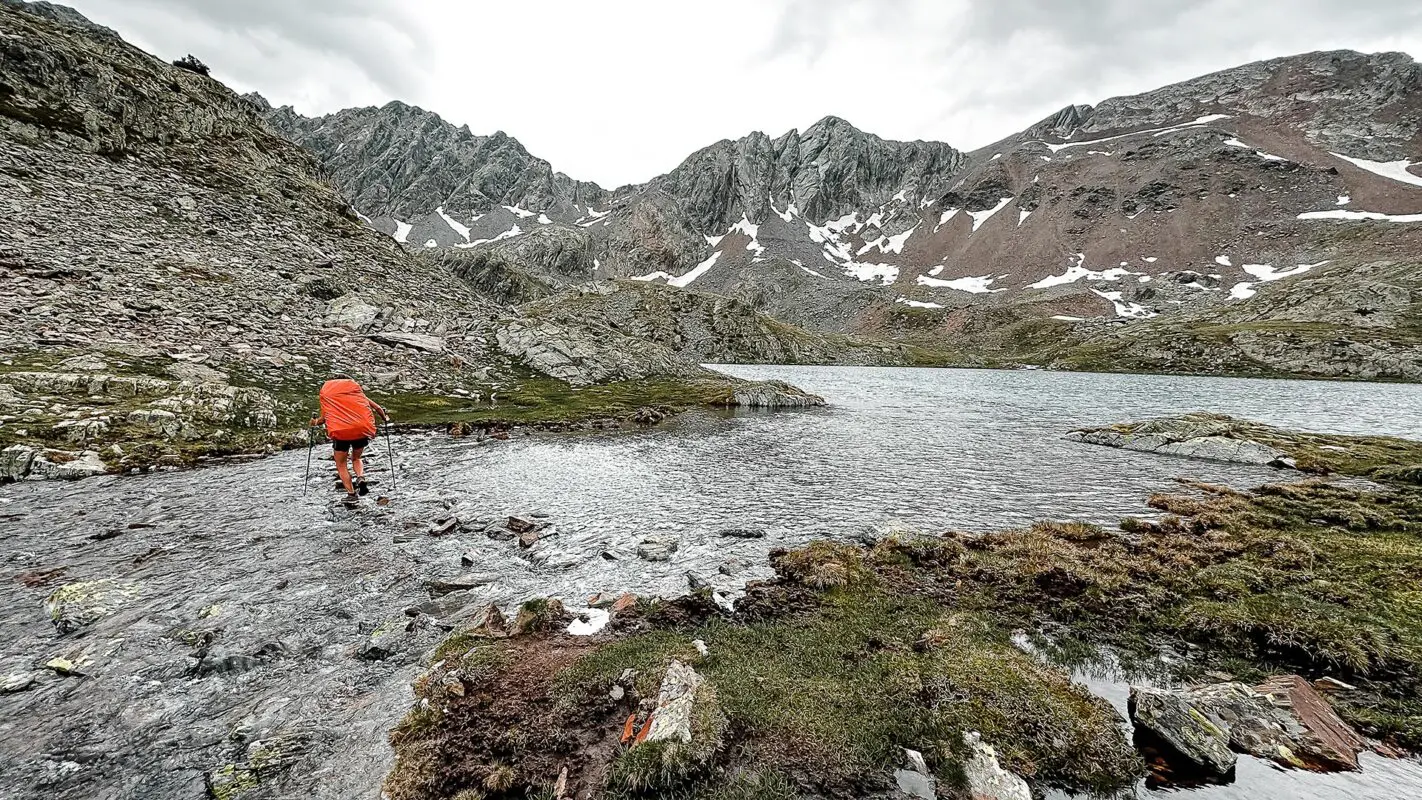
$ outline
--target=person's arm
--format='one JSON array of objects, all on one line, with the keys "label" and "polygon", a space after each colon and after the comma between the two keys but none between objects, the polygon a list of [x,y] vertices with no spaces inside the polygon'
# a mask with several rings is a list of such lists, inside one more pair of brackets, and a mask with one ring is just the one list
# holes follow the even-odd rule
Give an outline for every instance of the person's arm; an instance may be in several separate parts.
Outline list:
[{"label": "person's arm", "polygon": [[318,427],[324,424],[324,415],[318,414],[313,416],[310,422],[310,427]]},{"label": "person's arm", "polygon": [[368,400],[369,404],[386,422],[390,422],[390,417],[387,411],[381,406],[373,400]]}]

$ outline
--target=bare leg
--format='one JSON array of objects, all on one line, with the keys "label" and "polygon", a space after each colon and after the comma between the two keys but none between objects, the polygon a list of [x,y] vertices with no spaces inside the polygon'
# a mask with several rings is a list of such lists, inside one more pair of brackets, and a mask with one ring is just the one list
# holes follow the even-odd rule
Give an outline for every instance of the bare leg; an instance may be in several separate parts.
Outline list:
[{"label": "bare leg", "polygon": [[348,494],[354,493],[354,489],[348,468],[347,461],[348,453],[341,451],[335,451],[334,457],[336,468],[341,481],[345,489]]},{"label": "bare leg", "polygon": [[352,455],[353,471],[356,479],[364,479],[363,448],[357,448],[352,451]]}]

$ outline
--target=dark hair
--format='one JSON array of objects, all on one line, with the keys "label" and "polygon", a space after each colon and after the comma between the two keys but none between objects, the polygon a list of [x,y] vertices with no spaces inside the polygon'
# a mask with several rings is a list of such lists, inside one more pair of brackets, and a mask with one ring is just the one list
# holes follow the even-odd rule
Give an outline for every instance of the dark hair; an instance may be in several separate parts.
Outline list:
[{"label": "dark hair", "polygon": [[338,373],[332,376],[332,380],[355,380],[349,374],[343,373]]}]

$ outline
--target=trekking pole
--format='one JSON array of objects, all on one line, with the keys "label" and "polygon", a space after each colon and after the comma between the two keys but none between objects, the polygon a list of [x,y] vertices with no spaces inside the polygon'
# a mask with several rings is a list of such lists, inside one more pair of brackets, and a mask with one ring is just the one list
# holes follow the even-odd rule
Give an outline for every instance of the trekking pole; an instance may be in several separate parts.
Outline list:
[{"label": "trekking pole", "polygon": [[390,422],[387,417],[385,424],[386,443],[387,453],[389,459],[390,469],[391,488],[392,494],[395,490],[396,486],[395,468],[393,457],[393,438],[390,432]]},{"label": "trekking pole", "polygon": [[306,470],[303,487],[303,496],[307,495],[309,488],[309,478],[311,467],[312,452],[314,448],[314,426],[308,425],[308,457],[306,463]]}]

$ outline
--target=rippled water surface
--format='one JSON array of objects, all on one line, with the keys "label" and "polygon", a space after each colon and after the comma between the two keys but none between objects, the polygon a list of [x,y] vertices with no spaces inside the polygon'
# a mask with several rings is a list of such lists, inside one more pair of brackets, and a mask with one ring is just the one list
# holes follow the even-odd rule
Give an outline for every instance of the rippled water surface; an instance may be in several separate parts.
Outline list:
[{"label": "rippled water surface", "polygon": [[[1126,514],[1149,514],[1144,498],[1181,477],[1248,486],[1281,478],[1274,470],[1177,459],[1070,443],[1060,437],[1072,428],[1206,408],[1290,427],[1337,432],[1418,435],[1422,393],[1414,386],[959,370],[727,367],[736,376],[786,379],[829,399],[825,410],[733,415],[691,414],[651,431],[528,437],[484,445],[430,434],[394,440],[395,482],[385,469],[391,453],[381,441],[368,454],[386,506],[367,501],[357,512],[334,508],[329,461],[318,460],[309,496],[301,493],[307,453],[296,451],[249,463],[143,477],[0,487],[5,582],[0,587],[0,675],[35,673],[32,689],[0,697],[0,797],[201,798],[204,772],[241,759],[252,739],[295,730],[309,743],[300,767],[265,796],[373,798],[390,757],[383,737],[409,703],[408,682],[438,630],[414,630],[405,649],[383,662],[355,657],[369,634],[428,598],[423,582],[476,570],[497,578],[475,592],[479,601],[509,604],[534,596],[561,596],[573,607],[595,592],[683,593],[691,571],[729,592],[765,570],[766,550],[819,537],[849,537],[892,518],[928,531],[1000,529],[1042,518],[1076,518],[1109,524]],[[103,578],[129,580],[139,589],[116,613],[81,633],[59,635],[44,614],[43,599],[64,582]],[[1370,764],[1365,779],[1329,778],[1312,797],[1422,797],[1416,774]],[[535,509],[550,515],[559,533],[527,550],[477,534],[475,522]],[[636,557],[637,543],[652,533],[681,542],[670,563],[649,563]],[[465,530],[438,539],[425,535],[432,521],[451,512],[466,523]],[[79,664],[86,677],[57,677],[40,667],[58,654]],[[725,539],[715,534],[725,528],[764,528],[764,540]],[[1400,790],[1374,794],[1378,774]],[[1289,793],[1262,791],[1229,797],[1290,797]]]}]

